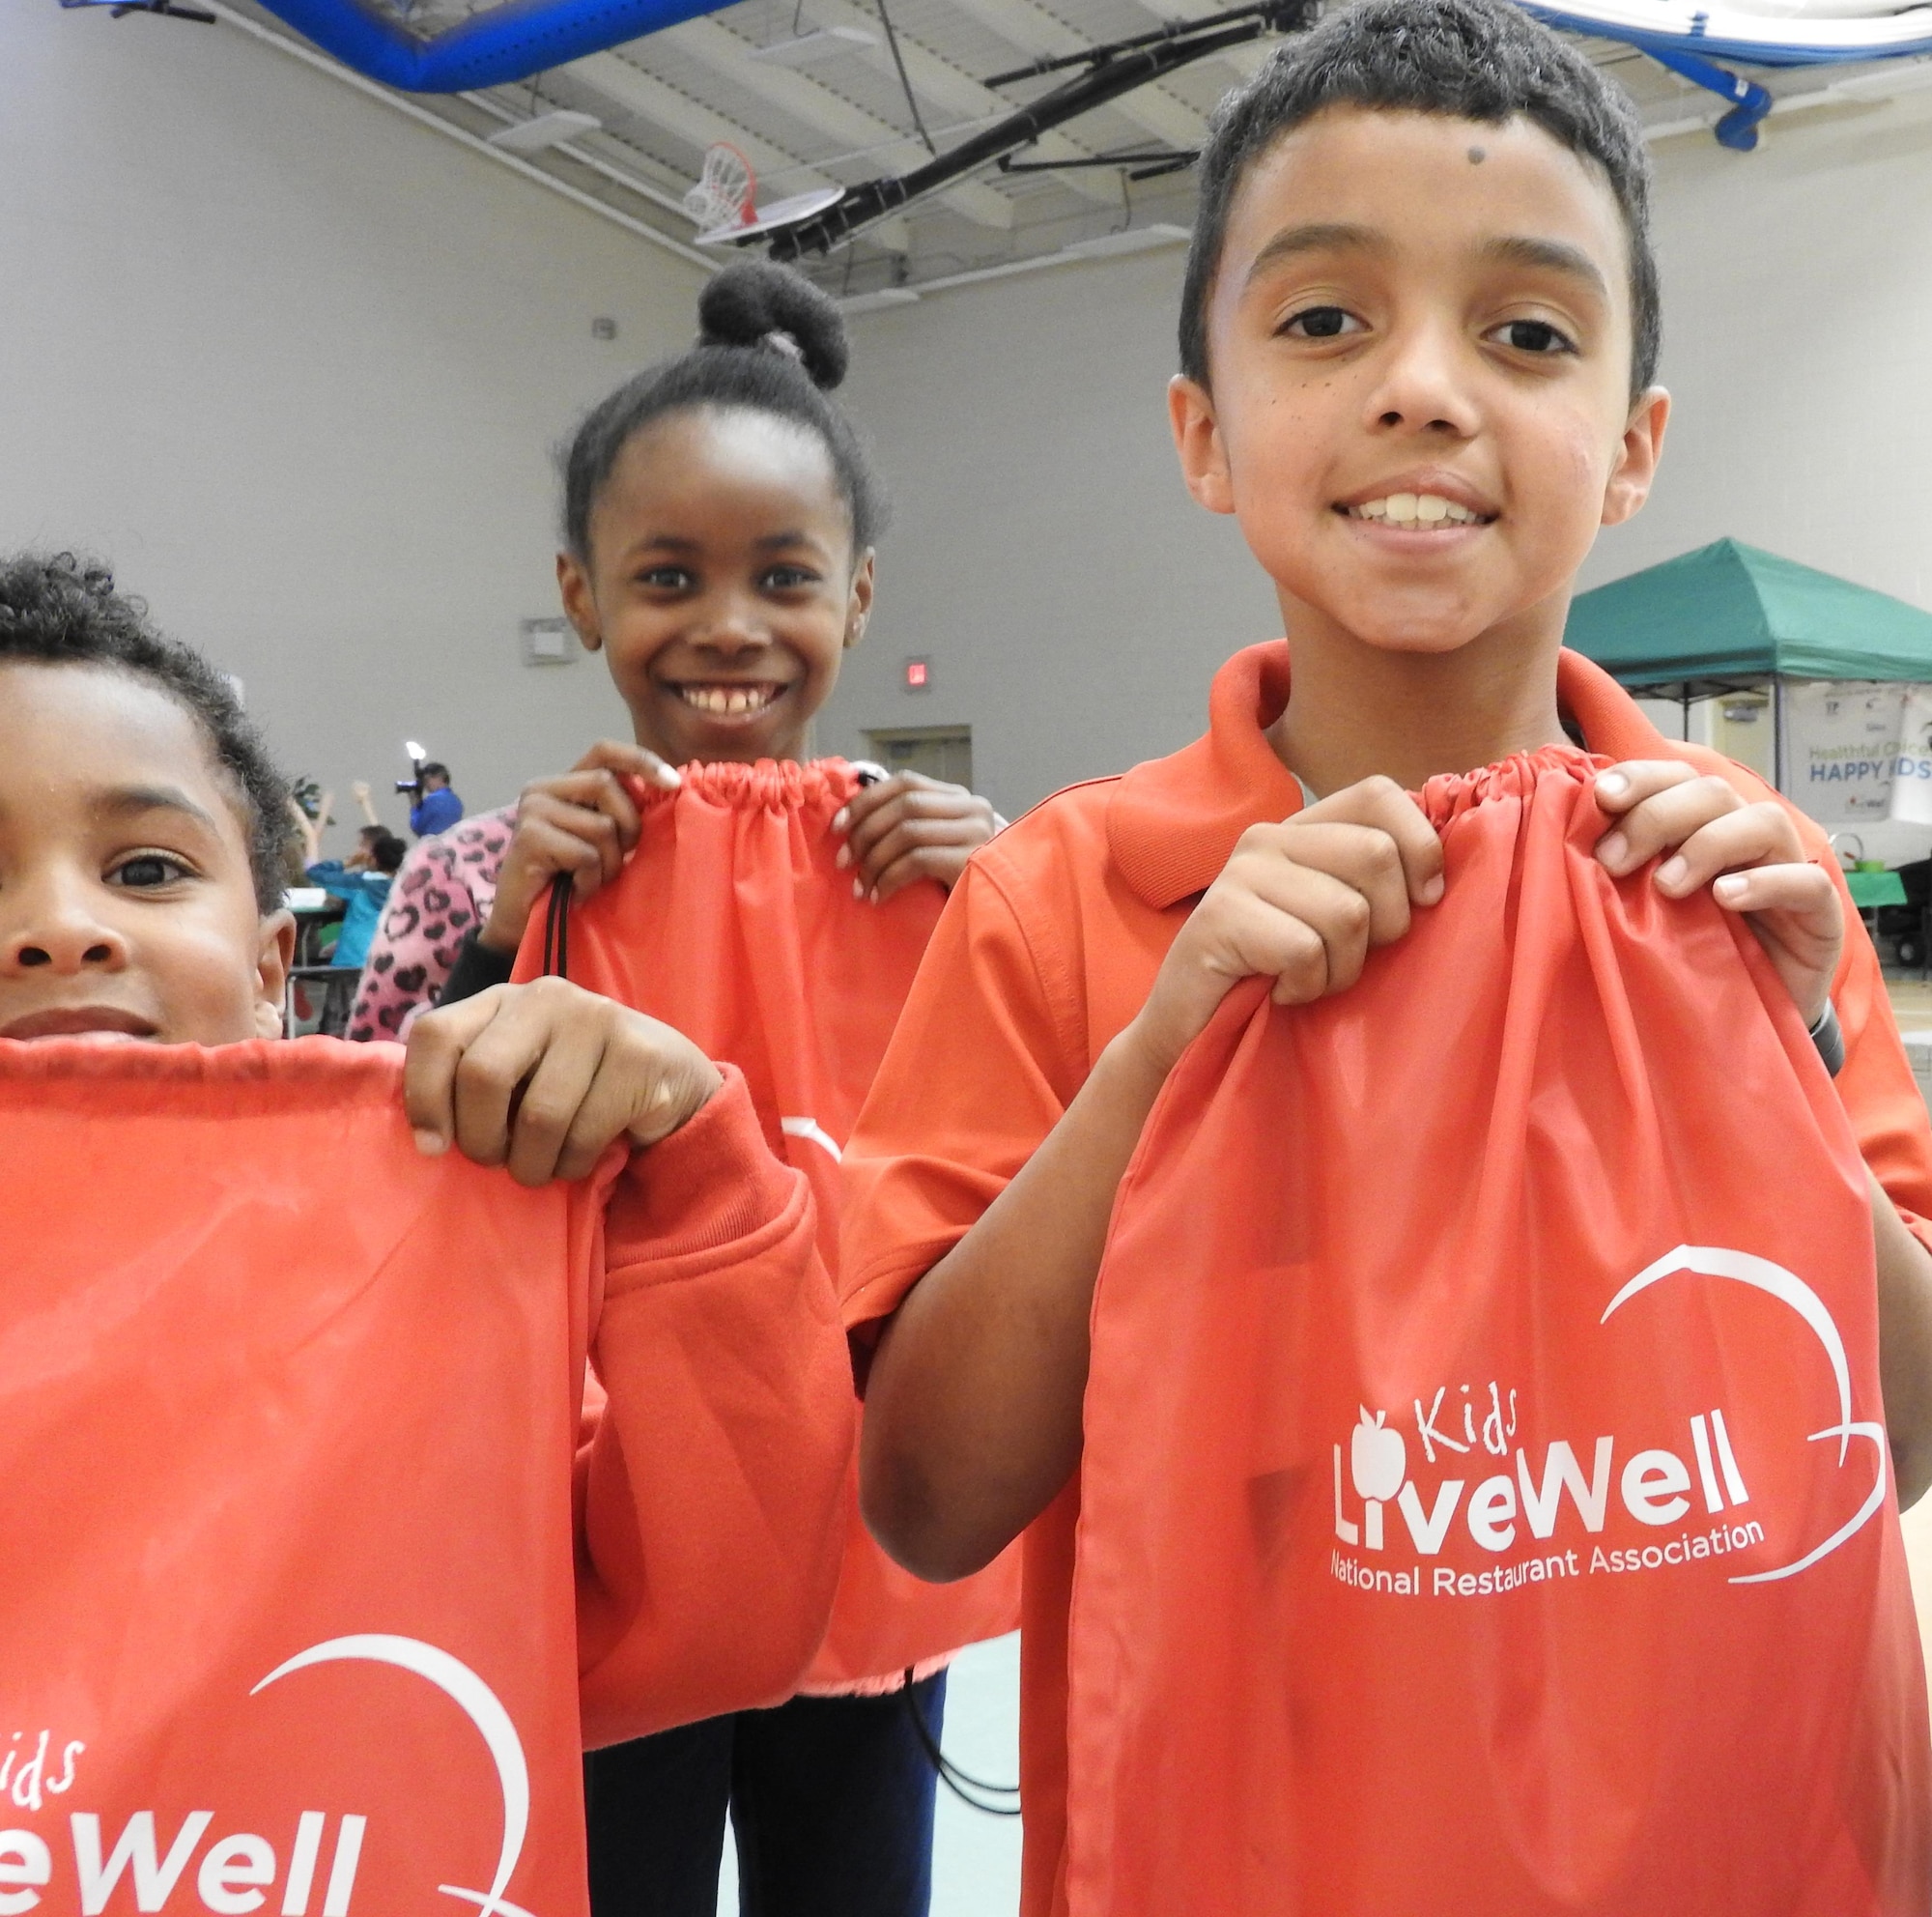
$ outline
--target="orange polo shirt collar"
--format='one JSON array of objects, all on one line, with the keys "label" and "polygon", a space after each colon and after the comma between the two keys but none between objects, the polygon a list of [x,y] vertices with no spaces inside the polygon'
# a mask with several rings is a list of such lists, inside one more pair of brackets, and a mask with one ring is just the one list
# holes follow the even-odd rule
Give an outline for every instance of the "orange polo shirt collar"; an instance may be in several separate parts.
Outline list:
[{"label": "orange polo shirt collar", "polygon": [[[1207,889],[1223,870],[1241,833],[1253,824],[1284,820],[1303,807],[1299,783],[1274,753],[1265,733],[1289,702],[1291,648],[1285,640],[1244,648],[1222,666],[1211,684],[1208,731],[1177,754],[1135,766],[1119,781],[1107,816],[1109,846],[1116,865],[1140,900],[1160,911]],[[1594,752],[1613,759],[1657,757],[1666,744],[1628,694],[1599,666],[1567,649],[1558,655],[1558,700]]]}]

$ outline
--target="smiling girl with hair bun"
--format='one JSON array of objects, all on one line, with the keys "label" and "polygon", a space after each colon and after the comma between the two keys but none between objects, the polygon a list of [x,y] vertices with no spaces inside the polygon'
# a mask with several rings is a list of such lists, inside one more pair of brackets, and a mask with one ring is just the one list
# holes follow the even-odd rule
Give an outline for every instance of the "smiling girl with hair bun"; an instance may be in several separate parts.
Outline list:
[{"label": "smiling girl with hair bun", "polygon": [[[837,1258],[837,1154],[879,1060],[942,897],[1001,822],[986,799],[911,772],[882,779],[836,760],[807,761],[810,727],[870,615],[884,501],[856,432],[831,395],[848,365],[844,324],[830,299],[794,272],[753,261],[722,272],[702,292],[698,342],[683,356],[640,372],[590,411],[562,452],[562,602],[584,646],[602,653],[632,719],[632,741],[600,741],[569,772],[526,787],[487,923],[465,943],[443,1003],[507,979],[539,904],[560,877],[581,926],[570,974],[681,1028],[718,1059],[782,1048],[781,1026],[844,1066],[851,1111],[811,1110],[810,1127],[768,1091],[767,1133],[815,1178],[827,1260]],[[845,1572],[825,1645],[801,1696],[774,1710],[741,1713],[592,1754],[585,1767],[595,1917],[712,1917],[727,1804],[732,1814],[748,1907],[766,1917],[923,1917],[929,1896],[934,1774],[921,1740],[940,1731],[945,1665],[957,1647],[1015,1625],[1017,1572],[1007,1563],[945,1590],[921,1585],[884,1559],[859,1520],[849,1503]],[[789,887],[731,868],[732,852],[696,849],[696,828],[750,814],[785,816],[795,853]],[[843,957],[793,993],[787,947],[743,901],[788,889],[799,925],[845,927]],[[592,977],[614,925],[647,923],[649,942]],[[743,1004],[766,1005],[748,1037]]]}]

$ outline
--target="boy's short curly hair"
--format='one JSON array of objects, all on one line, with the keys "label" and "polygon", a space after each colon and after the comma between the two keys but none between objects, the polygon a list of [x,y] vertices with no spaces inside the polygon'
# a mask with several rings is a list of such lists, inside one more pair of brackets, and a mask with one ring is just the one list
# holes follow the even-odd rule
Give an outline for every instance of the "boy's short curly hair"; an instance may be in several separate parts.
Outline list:
[{"label": "boy's short curly hair", "polygon": [[279,907],[285,881],[283,851],[288,833],[287,805],[291,788],[225,679],[192,649],[162,635],[150,623],[142,602],[115,591],[110,570],[97,561],[66,554],[27,554],[0,559],[0,662],[95,666],[138,677],[175,701],[200,725],[216,766],[225,774],[245,828],[257,903],[264,916]]},{"label": "boy's short curly hair", "polygon": [[1216,112],[1200,160],[1198,204],[1182,296],[1179,349],[1182,372],[1205,386],[1209,384],[1207,311],[1235,194],[1251,167],[1281,136],[1329,106],[1438,114],[1495,126],[1522,116],[1603,171],[1620,209],[1629,245],[1633,333],[1632,398],[1655,381],[1662,336],[1658,273],[1649,240],[1650,167],[1640,120],[1630,98],[1578,51],[1507,0],[1356,0],[1285,42],[1257,75],[1226,96]]}]

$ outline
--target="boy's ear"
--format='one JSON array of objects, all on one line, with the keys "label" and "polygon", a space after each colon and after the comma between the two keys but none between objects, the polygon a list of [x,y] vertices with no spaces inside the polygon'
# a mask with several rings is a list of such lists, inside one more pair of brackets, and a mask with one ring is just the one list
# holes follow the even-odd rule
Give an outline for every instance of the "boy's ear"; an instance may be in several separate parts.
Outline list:
[{"label": "boy's ear", "polygon": [[273,1040],[282,1036],[287,977],[294,958],[297,930],[293,915],[284,908],[262,918],[256,970],[256,997],[255,1012],[256,1037]]},{"label": "boy's ear", "polygon": [[1230,515],[1236,508],[1225,448],[1214,413],[1212,396],[1203,386],[1186,376],[1177,375],[1170,380],[1168,394],[1171,427],[1186,484],[1195,501],[1210,511]]},{"label": "boy's ear", "polygon": [[1634,516],[1645,503],[1660,463],[1671,403],[1666,389],[1653,386],[1638,398],[1632,412],[1605,491],[1601,524],[1606,527],[1622,524]]},{"label": "boy's ear", "polygon": [[573,555],[561,550],[556,556],[556,573],[563,606],[567,616],[585,649],[594,652],[601,648],[601,634],[589,580],[584,568]]},{"label": "boy's ear", "polygon": [[874,549],[867,548],[854,572],[849,597],[844,648],[851,649],[863,639],[874,598],[876,558]]}]

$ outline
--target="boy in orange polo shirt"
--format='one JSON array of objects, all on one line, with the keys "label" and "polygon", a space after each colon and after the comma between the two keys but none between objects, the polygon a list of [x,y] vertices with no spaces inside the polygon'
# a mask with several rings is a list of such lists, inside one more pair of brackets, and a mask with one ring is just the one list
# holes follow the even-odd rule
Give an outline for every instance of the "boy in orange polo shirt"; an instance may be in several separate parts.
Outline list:
[{"label": "boy in orange polo shirt", "polygon": [[1654,383],[1660,334],[1642,133],[1632,108],[1577,52],[1496,0],[1366,0],[1292,41],[1222,107],[1205,154],[1170,415],[1188,487],[1208,509],[1232,513],[1276,586],[1289,640],[1239,653],[1215,679],[1208,734],[1174,757],[1064,792],[977,853],[948,907],[847,1157],[846,1314],[870,1360],[862,1477],[867,1520],[899,1561],[936,1580],[966,1574],[1027,1531],[1022,1722],[1027,1917],[1065,1910],[1066,1651],[1093,1293],[1115,1192],[1166,1074],[1237,980],[1266,975],[1289,1006],[1349,989],[1367,958],[1442,897],[1441,845],[1405,788],[1567,739],[1620,762],[1596,782],[1611,826],[1596,855],[1618,877],[1659,859],[1652,884],[1679,900],[1702,888],[1747,920],[1828,1060],[1872,1179],[1883,1389],[1901,1505],[1932,1482],[1932,1130],[1898,1044],[1870,941],[1845,935],[1850,910],[1822,834],[1747,771],[1658,734],[1622,690],[1560,644],[1575,577],[1596,531],[1641,507],[1661,451],[1669,400]]}]

